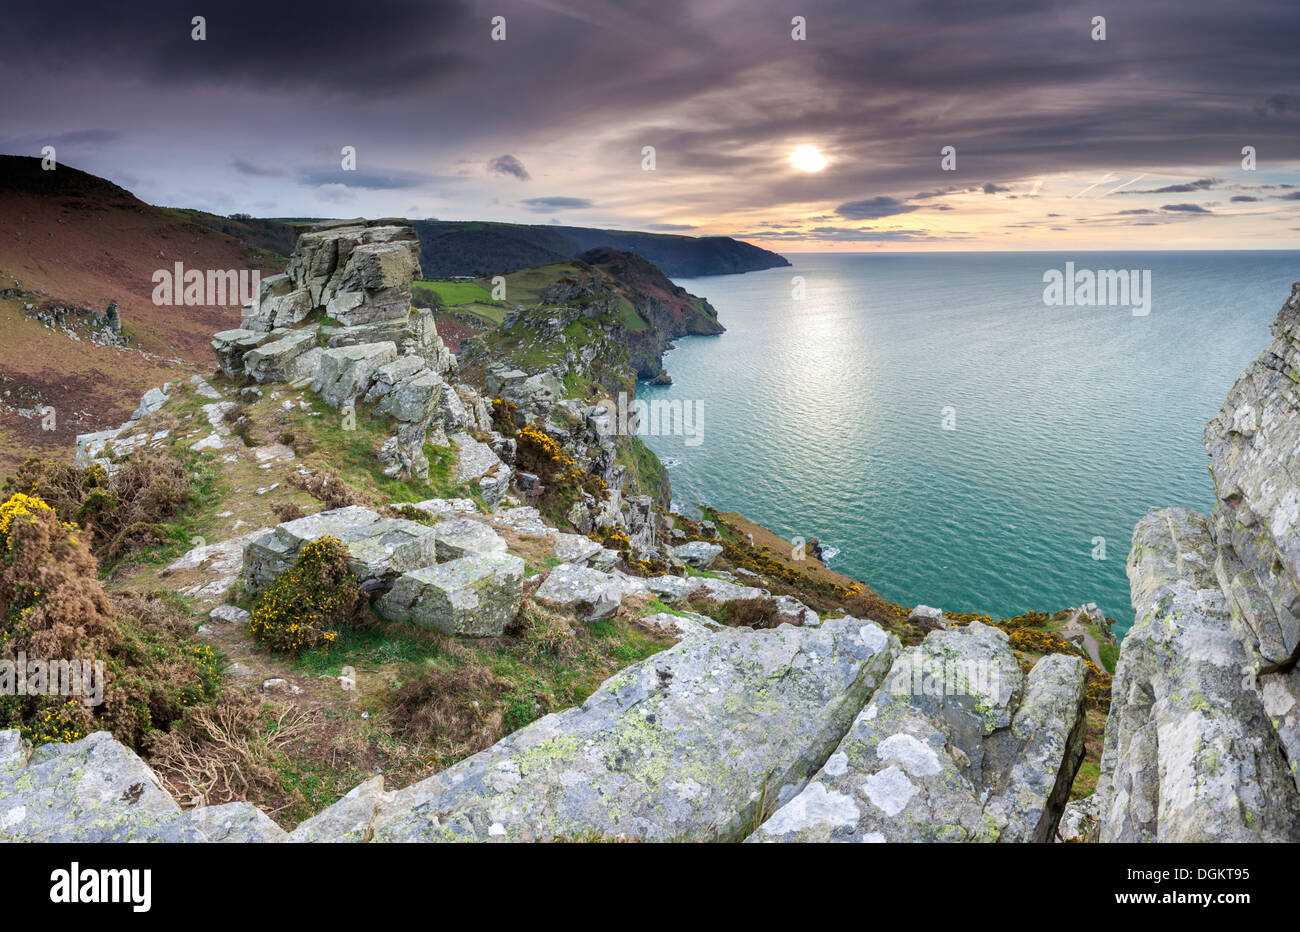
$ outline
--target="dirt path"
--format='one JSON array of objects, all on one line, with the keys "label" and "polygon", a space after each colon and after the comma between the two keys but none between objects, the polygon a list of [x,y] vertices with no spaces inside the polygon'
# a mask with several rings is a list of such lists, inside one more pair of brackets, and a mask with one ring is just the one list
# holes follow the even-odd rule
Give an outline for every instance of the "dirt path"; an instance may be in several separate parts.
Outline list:
[{"label": "dirt path", "polygon": [[1086,617],[1083,608],[1078,608],[1073,614],[1062,630],[1062,635],[1067,637],[1071,634],[1081,634],[1085,651],[1096,666],[1104,672],[1106,668],[1101,659],[1098,641],[1094,638],[1085,625],[1080,624],[1080,617]]}]

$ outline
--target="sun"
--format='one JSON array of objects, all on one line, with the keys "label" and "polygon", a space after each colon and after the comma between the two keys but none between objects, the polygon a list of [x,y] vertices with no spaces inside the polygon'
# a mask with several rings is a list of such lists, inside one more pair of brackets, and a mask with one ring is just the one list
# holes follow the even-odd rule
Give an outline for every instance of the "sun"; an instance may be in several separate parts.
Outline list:
[{"label": "sun", "polygon": [[815,146],[806,144],[795,148],[790,156],[790,163],[796,168],[802,171],[812,173],[820,171],[827,165],[827,160]]}]

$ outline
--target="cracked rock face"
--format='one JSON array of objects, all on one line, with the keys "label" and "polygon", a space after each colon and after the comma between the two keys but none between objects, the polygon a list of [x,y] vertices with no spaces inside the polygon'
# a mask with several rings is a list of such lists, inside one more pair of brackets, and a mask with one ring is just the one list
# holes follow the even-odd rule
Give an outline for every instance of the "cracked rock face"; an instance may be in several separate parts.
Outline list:
[{"label": "cracked rock face", "polygon": [[1112,704],[1106,732],[1101,775],[1096,792],[1101,841],[1279,841],[1300,839],[1300,797],[1261,698],[1252,685],[1254,666],[1214,572],[1218,553],[1208,519],[1182,508],[1152,510],[1137,526],[1128,567],[1137,621],[1125,637],[1112,688]]},{"label": "cracked rock face", "polygon": [[[1213,532],[1218,549],[1214,568],[1217,585],[1223,593],[1249,653],[1264,671],[1295,654],[1300,640],[1300,282],[1296,284],[1272,326],[1273,342],[1237,380],[1218,416],[1207,424],[1204,435],[1217,497]],[[1255,684],[1290,762],[1300,761],[1300,667],[1286,671],[1262,673]],[[1292,766],[1293,773],[1300,787],[1300,767]]]},{"label": "cracked rock face", "polygon": [[[386,841],[445,841],[627,838],[651,840],[709,840],[744,837],[766,804],[793,796],[830,752],[850,720],[883,678],[897,650],[897,640],[873,624],[842,618],[816,630],[787,627],[759,632],[728,629],[686,641],[611,676],[582,706],[547,716],[432,778],[376,800],[374,817],[363,825],[353,819],[347,839]],[[350,800],[351,811],[367,808]],[[317,818],[334,819],[328,810]]]},{"label": "cracked rock face", "polygon": [[525,565],[523,559],[503,553],[482,554],[471,553],[441,564],[427,566],[404,573],[397,578],[391,589],[374,603],[375,611],[388,620],[409,621],[422,626],[435,628],[445,634],[484,637],[499,637],[518,613],[521,602]]},{"label": "cracked rock face", "polygon": [[826,842],[1049,841],[1083,753],[1085,666],[1081,659],[1057,655],[1042,658],[1027,677],[1022,673],[1004,632],[975,622],[967,627],[932,632],[921,645],[903,652],[873,700],[858,714],[846,736],[802,792],[785,803],[748,840],[758,842]]},{"label": "cracked rock face", "polygon": [[18,731],[0,731],[0,843],[21,841],[94,843],[105,842],[237,842],[282,840],[286,834],[262,812],[246,802],[182,811],[143,761],[105,732],[98,732],[71,744],[46,744],[34,750],[20,742]]}]

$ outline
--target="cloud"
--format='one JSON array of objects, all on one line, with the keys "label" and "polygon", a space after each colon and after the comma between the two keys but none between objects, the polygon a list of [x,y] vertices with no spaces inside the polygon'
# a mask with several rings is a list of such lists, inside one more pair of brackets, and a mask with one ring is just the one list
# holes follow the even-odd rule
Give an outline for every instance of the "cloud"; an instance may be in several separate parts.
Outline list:
[{"label": "cloud", "polygon": [[1127,195],[1132,194],[1189,193],[1212,188],[1219,183],[1219,179],[1203,178],[1193,182],[1180,183],[1152,189],[1129,190],[1122,192]]},{"label": "cloud", "polygon": [[686,224],[664,223],[654,223],[646,225],[646,229],[654,231],[667,232],[676,232],[692,230],[698,228],[694,225]]},{"label": "cloud", "polygon": [[1243,195],[1237,195],[1230,198],[1230,202],[1256,202],[1260,199],[1253,196]]},{"label": "cloud", "polygon": [[595,206],[591,199],[561,196],[550,196],[525,199],[519,202],[527,209],[534,212],[553,212],[557,210],[589,208]]},{"label": "cloud", "polygon": [[354,192],[346,185],[335,183],[321,184],[317,189],[317,193],[320,199],[330,202],[339,203],[354,200]]},{"label": "cloud", "polygon": [[1204,213],[1211,213],[1211,211],[1200,205],[1192,203],[1181,203],[1164,205],[1159,209],[1169,212]]},{"label": "cloud", "polygon": [[1116,213],[1119,215],[1137,215],[1152,214],[1156,212],[1149,209],[1129,209],[1125,210],[1121,210]]},{"label": "cloud", "polygon": [[369,171],[362,169],[345,171],[338,167],[309,167],[298,169],[298,177],[301,182],[309,185],[344,184],[348,187],[372,190],[399,190],[415,188],[429,185],[435,181],[434,176],[422,172],[399,170],[379,170]]},{"label": "cloud", "polygon": [[1002,192],[1011,191],[1010,187],[998,185],[990,182],[983,185],[982,190],[984,194],[993,194]]},{"label": "cloud", "polygon": [[263,167],[235,156],[232,160],[233,167],[241,174],[256,177],[284,177],[287,173],[284,169]]},{"label": "cloud", "polygon": [[896,198],[887,196],[876,197],[842,203],[835,210],[843,218],[853,220],[862,220],[875,219],[907,213],[919,209],[919,205],[907,205]]},{"label": "cloud", "polygon": [[512,154],[504,154],[489,161],[487,165],[489,171],[499,174],[510,175],[522,181],[530,180],[530,175],[521,161]]}]

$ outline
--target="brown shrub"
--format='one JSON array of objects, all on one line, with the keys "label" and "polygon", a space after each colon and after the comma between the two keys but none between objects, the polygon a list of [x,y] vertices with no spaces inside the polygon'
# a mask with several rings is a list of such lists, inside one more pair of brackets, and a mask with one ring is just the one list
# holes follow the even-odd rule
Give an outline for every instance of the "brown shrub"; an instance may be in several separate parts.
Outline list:
[{"label": "brown shrub", "polygon": [[[183,803],[198,795],[204,804],[213,805],[242,800],[274,798],[281,787],[276,767],[284,749],[311,725],[311,714],[288,705],[278,705],[244,692],[228,691],[213,703],[194,708],[169,732],[157,737],[149,755],[149,763],[166,788]],[[271,815],[293,803],[288,800],[270,811]]]},{"label": "brown shrub", "polygon": [[406,738],[427,743],[438,758],[461,757],[486,748],[495,742],[502,729],[503,719],[498,702],[510,685],[483,666],[467,663],[452,670],[426,667],[392,693],[389,700],[392,721],[395,729]]},{"label": "brown shrub", "polygon": [[217,659],[211,647],[196,646],[188,640],[194,629],[180,609],[157,596],[125,596],[119,613],[97,579],[97,565],[75,525],[60,522],[52,509],[38,498],[18,494],[0,507],[0,656],[14,661],[19,653],[45,661],[101,661],[105,664],[102,703],[92,708],[44,697],[0,696],[0,722],[20,727],[32,742],[74,740],[96,728],[106,728],[137,751],[145,747],[154,731],[166,728],[190,706],[214,694],[217,681]]},{"label": "brown shrub", "polygon": [[294,502],[290,501],[283,501],[272,504],[271,510],[281,522],[286,522],[296,520],[305,516],[305,513],[301,506]]},{"label": "brown shrub", "polygon": [[295,473],[290,481],[323,503],[328,510],[353,505],[367,505],[368,501],[366,497],[345,482],[338,474],[336,470],[332,469],[326,472],[313,474]]},{"label": "brown shrub", "polygon": [[718,602],[703,596],[697,597],[693,595],[688,601],[693,610],[706,615],[728,626],[761,629],[775,628],[781,623],[778,616],[779,605],[774,599],[765,597]]},{"label": "brown shrub", "polygon": [[66,461],[26,460],[5,483],[5,492],[36,495],[49,504],[63,521],[77,523],[87,536],[93,553],[100,559],[114,561],[146,545],[160,543],[167,537],[162,524],[179,514],[191,495],[190,477],[184,464],[169,453],[142,449],[119,464],[110,477],[98,463],[81,469]]}]

